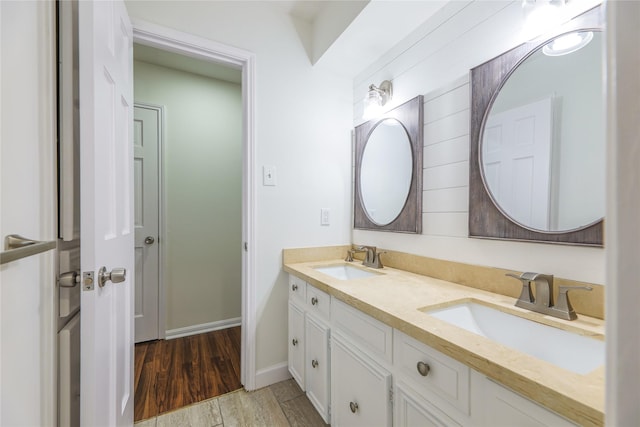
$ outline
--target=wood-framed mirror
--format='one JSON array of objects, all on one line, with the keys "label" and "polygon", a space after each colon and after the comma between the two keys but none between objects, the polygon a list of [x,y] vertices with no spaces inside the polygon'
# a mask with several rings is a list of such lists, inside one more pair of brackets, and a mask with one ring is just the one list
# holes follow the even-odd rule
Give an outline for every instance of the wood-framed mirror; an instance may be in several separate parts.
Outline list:
[{"label": "wood-framed mirror", "polygon": [[[471,70],[469,229],[469,237],[531,241],[593,246],[603,246],[603,221],[605,209],[605,123],[603,61],[602,55],[604,18],[600,5],[564,24],[548,37],[525,43]],[[574,42],[584,44],[576,49],[568,47]]]},{"label": "wood-framed mirror", "polygon": [[423,146],[423,96],[417,96],[376,119],[365,122],[355,128],[354,228],[360,229],[421,234],[422,224],[422,168]]}]

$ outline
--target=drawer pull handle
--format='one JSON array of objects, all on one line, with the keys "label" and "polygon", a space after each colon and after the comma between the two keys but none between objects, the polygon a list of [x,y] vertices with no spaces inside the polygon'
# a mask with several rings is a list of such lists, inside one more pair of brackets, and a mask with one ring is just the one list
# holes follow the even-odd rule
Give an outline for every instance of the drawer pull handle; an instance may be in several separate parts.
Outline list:
[{"label": "drawer pull handle", "polygon": [[318,299],[316,297],[312,297],[311,302],[313,306],[314,304],[314,306],[318,304]]},{"label": "drawer pull handle", "polygon": [[359,407],[358,408],[358,403],[354,402],[350,402],[349,406],[352,413],[356,413],[358,411]]},{"label": "drawer pull handle", "polygon": [[420,375],[424,377],[428,375],[430,371],[430,367],[428,364],[421,361],[420,360],[417,364],[417,369]]},{"label": "drawer pull handle", "polygon": [[319,362],[318,361],[314,359],[315,360],[312,360],[311,364],[313,368],[316,368],[319,364]]},{"label": "drawer pull handle", "polygon": [[298,340],[294,338],[292,341],[293,346],[296,346],[298,344]]},{"label": "drawer pull handle", "polygon": [[292,287],[292,291],[297,291],[298,287],[298,286],[297,284],[293,284]]}]

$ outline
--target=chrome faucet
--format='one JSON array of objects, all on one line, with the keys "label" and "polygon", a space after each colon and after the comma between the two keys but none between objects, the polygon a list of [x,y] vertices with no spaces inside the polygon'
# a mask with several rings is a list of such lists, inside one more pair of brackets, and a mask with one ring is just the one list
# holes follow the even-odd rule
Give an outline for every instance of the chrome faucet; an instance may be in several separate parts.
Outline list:
[{"label": "chrome faucet", "polygon": [[348,254],[347,258],[351,255],[356,252],[366,252],[366,255],[364,259],[362,264],[365,266],[375,268],[383,268],[380,255],[387,252],[383,251],[378,252],[376,247],[362,245],[364,246],[359,246],[354,249],[350,251],[350,254]]},{"label": "chrome faucet", "polygon": [[[506,276],[513,277],[521,281],[522,285],[521,293],[515,304],[518,307],[527,309],[544,314],[567,320],[574,320],[578,317],[568,298],[568,291],[573,290],[585,290],[590,291],[594,288],[588,286],[576,287],[559,286],[558,304],[554,304],[554,295],[553,276],[544,274],[530,272],[526,272],[519,275],[507,273]],[[533,282],[536,284],[536,294],[534,299],[530,283]]]}]

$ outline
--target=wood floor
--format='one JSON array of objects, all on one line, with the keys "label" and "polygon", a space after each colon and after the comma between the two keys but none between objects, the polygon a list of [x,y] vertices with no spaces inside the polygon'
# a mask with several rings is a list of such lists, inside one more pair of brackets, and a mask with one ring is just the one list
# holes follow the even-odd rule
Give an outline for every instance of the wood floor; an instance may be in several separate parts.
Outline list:
[{"label": "wood floor", "polygon": [[240,326],[182,338],[141,343],[135,345],[135,370],[134,421],[142,420],[242,388],[240,381]]}]

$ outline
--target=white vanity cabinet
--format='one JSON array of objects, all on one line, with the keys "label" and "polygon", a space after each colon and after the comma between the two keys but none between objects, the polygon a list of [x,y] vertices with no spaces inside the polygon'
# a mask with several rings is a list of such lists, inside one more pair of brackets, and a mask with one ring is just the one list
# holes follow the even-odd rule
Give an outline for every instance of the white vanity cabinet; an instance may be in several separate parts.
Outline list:
[{"label": "white vanity cabinet", "polygon": [[329,423],[330,383],[330,356],[329,349],[330,329],[329,324],[330,296],[291,274],[289,280],[288,329],[288,368],[290,373],[308,397],[325,422]]},{"label": "white vanity cabinet", "polygon": [[542,427],[546,426],[561,427],[573,427],[577,425],[555,413],[505,387],[474,371],[472,375],[472,391],[475,410],[474,419],[476,425],[503,427],[517,426],[528,427]]},{"label": "white vanity cabinet", "polygon": [[391,381],[391,373],[355,349],[347,339],[335,331],[332,336],[331,360],[332,390],[332,426],[360,426],[364,427],[375,426],[392,426]]},{"label": "white vanity cabinet", "polygon": [[402,427],[425,426],[449,427],[472,426],[510,427],[575,426],[570,421],[480,374],[464,364],[401,332],[291,275],[289,285],[289,370],[324,420],[335,427],[348,426],[397,426]]}]

